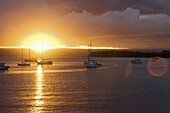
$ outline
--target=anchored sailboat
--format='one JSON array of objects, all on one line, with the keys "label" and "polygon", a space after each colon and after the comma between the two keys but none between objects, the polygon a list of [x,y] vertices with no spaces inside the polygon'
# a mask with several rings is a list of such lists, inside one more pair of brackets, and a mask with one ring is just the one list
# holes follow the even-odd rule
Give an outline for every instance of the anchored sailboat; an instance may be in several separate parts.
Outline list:
[{"label": "anchored sailboat", "polygon": [[91,50],[92,42],[90,42],[90,48],[87,50],[89,51],[88,54],[89,54],[88,57],[88,61],[86,61],[84,62],[84,66],[87,68],[95,68],[103,66],[101,65],[103,64],[98,64],[96,60],[91,60]]},{"label": "anchored sailboat", "polygon": [[[134,64],[139,64],[143,63],[141,59],[140,58],[136,58],[133,60],[131,60],[131,63]],[[135,51],[135,57],[136,55],[136,49]]]},{"label": "anchored sailboat", "polygon": [[26,63],[23,59],[23,47],[22,50],[22,56],[21,63],[17,63],[19,67],[20,66],[30,66],[30,63]]},{"label": "anchored sailboat", "polygon": [[50,65],[51,64],[52,66],[52,61],[44,59],[43,56],[43,41],[42,43],[42,51],[41,60],[36,62],[38,63],[37,64],[43,65],[44,64],[49,64]]},{"label": "anchored sailboat", "polygon": [[24,60],[26,61],[24,62],[37,62],[37,59],[33,58],[30,57],[31,53],[30,55],[30,52],[31,51],[29,47],[29,58]]}]

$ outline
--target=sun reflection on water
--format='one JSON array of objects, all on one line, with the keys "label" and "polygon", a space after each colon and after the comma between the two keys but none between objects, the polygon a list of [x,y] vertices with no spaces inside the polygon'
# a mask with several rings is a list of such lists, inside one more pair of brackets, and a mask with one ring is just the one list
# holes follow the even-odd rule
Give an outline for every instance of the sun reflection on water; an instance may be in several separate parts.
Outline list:
[{"label": "sun reflection on water", "polygon": [[42,66],[40,65],[38,65],[36,74],[37,78],[36,81],[36,87],[37,91],[34,93],[36,93],[35,100],[34,105],[33,103],[34,108],[33,109],[33,113],[39,113],[42,109],[42,105],[45,103],[42,101],[43,97],[42,95],[43,95],[42,89],[43,91],[43,83],[42,85],[43,79],[43,73]]}]

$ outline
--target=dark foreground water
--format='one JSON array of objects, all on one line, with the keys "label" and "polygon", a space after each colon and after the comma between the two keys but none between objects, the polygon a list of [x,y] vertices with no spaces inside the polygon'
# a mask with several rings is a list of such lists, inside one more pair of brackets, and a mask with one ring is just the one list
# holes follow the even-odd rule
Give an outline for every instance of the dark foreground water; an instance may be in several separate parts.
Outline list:
[{"label": "dark foreground water", "polygon": [[103,64],[103,67],[96,69],[85,69],[83,66],[84,58],[61,58],[53,59],[54,63],[52,66],[38,66],[34,63],[29,67],[19,67],[15,64],[19,61],[19,58],[0,58],[0,62],[6,62],[11,68],[7,71],[0,71],[0,112],[4,113],[7,112],[35,113],[54,112],[61,113],[59,112],[80,113],[170,113],[170,72],[168,67],[170,64],[170,59],[160,59],[155,62],[149,62],[149,59],[141,59],[145,62],[142,64],[130,64],[130,58],[96,58],[99,62]]}]

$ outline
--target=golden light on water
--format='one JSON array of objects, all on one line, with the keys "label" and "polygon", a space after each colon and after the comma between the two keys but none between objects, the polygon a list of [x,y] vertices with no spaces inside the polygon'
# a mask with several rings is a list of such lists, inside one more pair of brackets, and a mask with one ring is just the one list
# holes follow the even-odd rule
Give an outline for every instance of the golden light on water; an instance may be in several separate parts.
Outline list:
[{"label": "golden light on water", "polygon": [[42,92],[43,88],[43,82],[42,84],[43,80],[43,73],[41,65],[38,65],[37,68],[36,77],[37,75],[36,83],[36,87],[37,91],[34,93],[36,93],[34,105],[33,103],[34,106],[33,111],[35,113],[39,113],[40,110],[41,112],[42,106],[44,103],[41,99],[43,99],[43,90]]},{"label": "golden light on water", "polygon": [[41,86],[43,86],[42,81],[43,81],[42,78],[43,76],[42,69],[41,65],[38,65],[37,70],[37,81],[36,79],[37,83],[37,88],[36,95],[38,95],[34,98],[38,100],[36,102],[38,106],[40,102],[41,104],[42,102],[41,103],[39,99],[40,99],[44,98],[42,96],[43,93],[42,92],[43,87]]}]

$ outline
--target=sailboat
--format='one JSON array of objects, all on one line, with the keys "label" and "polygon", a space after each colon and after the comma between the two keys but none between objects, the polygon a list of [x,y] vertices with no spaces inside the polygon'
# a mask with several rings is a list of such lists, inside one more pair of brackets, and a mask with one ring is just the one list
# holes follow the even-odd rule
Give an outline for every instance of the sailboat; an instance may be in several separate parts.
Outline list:
[{"label": "sailboat", "polygon": [[91,60],[91,50],[92,42],[90,42],[90,48],[88,50],[88,55],[89,53],[88,57],[88,61],[86,61],[84,62],[84,66],[87,68],[95,68],[103,66],[101,65],[103,64],[98,64],[96,60]]},{"label": "sailboat", "polygon": [[131,63],[134,64],[139,64],[143,63],[141,59],[140,58],[136,58],[133,60],[131,60]]},{"label": "sailboat", "polygon": [[40,61],[37,61],[37,64],[41,65],[46,64],[52,65],[52,61],[48,60],[43,58],[43,41],[42,43],[42,56],[40,57],[42,57]]},{"label": "sailboat", "polygon": [[[131,60],[131,63],[134,64],[139,64],[143,63],[141,59],[140,58],[136,58],[133,60]],[[136,49],[135,51],[135,57],[136,55]]]},{"label": "sailboat", "polygon": [[33,58],[30,57],[30,47],[29,50],[29,59],[25,59],[25,62],[37,62],[37,59]]},{"label": "sailboat", "polygon": [[23,62],[23,47],[22,49],[22,56],[21,63],[17,63],[19,67],[20,66],[30,66],[30,64],[25,62],[24,60]]}]

